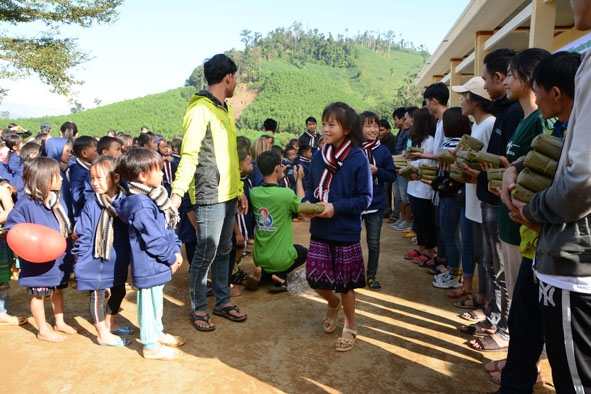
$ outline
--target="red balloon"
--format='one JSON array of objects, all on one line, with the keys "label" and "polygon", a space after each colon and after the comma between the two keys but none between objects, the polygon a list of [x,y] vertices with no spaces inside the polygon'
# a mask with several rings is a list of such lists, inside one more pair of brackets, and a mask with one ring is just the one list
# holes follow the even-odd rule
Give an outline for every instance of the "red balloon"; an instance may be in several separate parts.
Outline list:
[{"label": "red balloon", "polygon": [[67,246],[66,241],[61,233],[53,229],[43,225],[30,223],[19,223],[11,228],[7,234],[7,243],[14,253],[25,260],[34,263],[45,263],[56,259],[62,255],[65,251]]}]

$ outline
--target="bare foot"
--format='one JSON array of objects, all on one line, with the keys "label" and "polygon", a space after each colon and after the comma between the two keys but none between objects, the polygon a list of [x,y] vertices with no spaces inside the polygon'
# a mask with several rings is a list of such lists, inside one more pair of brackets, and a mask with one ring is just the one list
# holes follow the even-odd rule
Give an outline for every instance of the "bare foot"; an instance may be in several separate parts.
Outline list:
[{"label": "bare foot", "polygon": [[58,325],[57,323],[54,327],[55,331],[59,331],[69,335],[77,334],[77,330],[73,327],[69,325],[64,322]]},{"label": "bare foot", "polygon": [[97,338],[97,342],[101,343],[112,344],[110,343],[115,343],[121,338],[116,335],[109,333],[105,333],[102,335],[98,335]]},{"label": "bare foot", "polygon": [[58,343],[63,341],[67,338],[66,337],[54,331],[50,330],[46,331],[37,333],[37,339],[39,340],[48,342],[53,343]]},{"label": "bare foot", "polygon": [[231,285],[230,288],[231,297],[236,297],[241,296],[241,292],[239,290],[236,286]]}]

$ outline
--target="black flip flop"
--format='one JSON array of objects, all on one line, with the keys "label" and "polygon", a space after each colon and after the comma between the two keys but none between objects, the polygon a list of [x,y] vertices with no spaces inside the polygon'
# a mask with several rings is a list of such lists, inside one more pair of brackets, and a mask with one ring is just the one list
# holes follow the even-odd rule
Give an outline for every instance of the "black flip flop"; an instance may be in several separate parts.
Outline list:
[{"label": "black flip flop", "polygon": [[242,322],[246,320],[247,316],[247,315],[241,316],[243,317],[238,317],[231,314],[229,312],[233,310],[239,313],[240,312],[239,308],[235,305],[231,305],[218,309],[214,309],[212,314],[223,317],[235,322]]},{"label": "black flip flop", "polygon": [[[209,314],[203,315],[198,315],[194,313],[191,313],[190,318],[194,328],[200,331],[206,332],[215,330],[216,326],[209,326],[210,318]],[[197,321],[207,322],[208,326],[206,327],[199,326],[194,323]]]}]

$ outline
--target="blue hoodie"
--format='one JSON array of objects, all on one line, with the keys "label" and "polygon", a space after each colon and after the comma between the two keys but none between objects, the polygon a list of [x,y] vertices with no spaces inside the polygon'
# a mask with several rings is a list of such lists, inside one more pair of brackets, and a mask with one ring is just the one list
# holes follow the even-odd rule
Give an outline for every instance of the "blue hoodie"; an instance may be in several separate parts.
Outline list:
[{"label": "blue hoodie", "polygon": [[396,179],[396,169],[393,162],[392,156],[386,146],[382,144],[372,152],[378,169],[377,173],[375,175],[375,180],[373,184],[372,201],[368,209],[368,210],[383,209],[386,207],[385,189],[384,183],[393,183]]},{"label": "blue hoodie", "polygon": [[165,215],[147,195],[128,195],[125,199],[115,201],[114,206],[122,222],[129,226],[129,239],[131,247],[131,273],[133,284],[139,288],[148,288],[164,284],[170,281],[172,277],[170,266],[176,262],[175,253],[180,253],[181,244],[173,229],[165,228]]},{"label": "blue hoodie", "polygon": [[[372,197],[372,177],[367,157],[359,147],[353,147],[341,167],[333,176],[330,186],[328,197],[329,202],[334,205],[334,216],[330,218],[321,218],[315,217],[311,219],[310,232],[312,236],[326,241],[352,243],[359,242],[362,228],[361,213],[369,207]],[[307,183],[305,187],[306,195],[304,201],[314,202],[318,201],[314,196],[314,192],[318,186],[324,167],[322,155],[320,149],[314,155],[310,164],[310,171]]]},{"label": "blue hoodie", "polygon": [[[20,258],[20,272],[18,282],[19,286],[34,287],[55,287],[69,280],[73,265],[73,257],[71,253],[72,243],[70,237],[67,240],[67,247],[65,253],[57,259],[44,263],[32,263]],[[17,202],[8,215],[5,225],[7,230],[20,223],[33,223],[46,226],[60,232],[60,226],[58,220],[53,212],[45,207],[41,202],[22,197]]]},{"label": "blue hoodie", "polygon": [[62,185],[60,190],[61,198],[63,199],[65,207],[69,213],[69,217],[73,224],[74,214],[73,216],[72,195],[71,188],[69,179],[65,171],[62,169],[64,165],[61,161],[62,156],[65,145],[70,141],[64,138],[53,137],[46,140],[44,147],[47,157],[55,159],[60,165],[60,172],[62,179]]},{"label": "blue hoodie", "polygon": [[101,209],[94,197],[86,202],[76,226],[75,232],[78,238],[72,253],[78,257],[74,270],[76,277],[78,290],[100,290],[124,284],[127,278],[130,259],[129,229],[117,216],[113,221],[114,238],[109,261],[94,257],[96,231],[100,217]]}]

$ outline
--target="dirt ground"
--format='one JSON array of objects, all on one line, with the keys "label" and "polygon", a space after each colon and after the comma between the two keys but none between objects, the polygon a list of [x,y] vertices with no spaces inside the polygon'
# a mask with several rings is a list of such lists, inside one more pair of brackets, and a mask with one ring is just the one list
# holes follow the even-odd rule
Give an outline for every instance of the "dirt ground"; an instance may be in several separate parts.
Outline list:
[{"label": "dirt ground", "polygon": [[[483,353],[470,349],[465,343],[471,338],[458,332],[457,327],[464,322],[457,316],[460,312],[446,296],[446,291],[431,287],[432,278],[423,269],[402,258],[404,252],[411,250],[412,245],[384,221],[378,278],[383,287],[381,293],[363,289],[357,291],[357,318],[358,340],[353,350],[345,353],[335,352],[334,345],[342,327],[343,318],[341,312],[339,329],[332,334],[324,334],[320,322],[326,306],[316,295],[294,296],[288,293],[271,294],[264,287],[255,292],[241,288],[242,295],[232,300],[249,315],[246,322],[236,323],[213,315],[217,328],[214,332],[197,332],[188,320],[190,308],[188,293],[188,264],[184,264],[171,283],[165,286],[164,331],[187,338],[181,359],[169,362],[146,360],[141,357],[134,291],[128,293],[122,305],[121,322],[136,328],[131,345],[122,349],[97,346],[93,327],[89,322],[88,295],[70,288],[65,291],[66,318],[80,331],[57,345],[36,340],[34,322],[20,327],[0,327],[0,393],[13,393],[307,393],[483,393],[496,390],[482,366],[487,360],[504,358],[504,353]],[[30,317],[29,296],[13,281],[11,291],[11,313]],[[296,242],[308,246],[308,223],[294,223]],[[535,391],[540,394],[553,392],[549,364],[545,360],[541,366],[546,386]],[[241,264],[245,270],[252,271],[252,261],[248,258]],[[47,303],[48,321],[53,316]],[[215,301],[209,297],[210,309]]]}]

